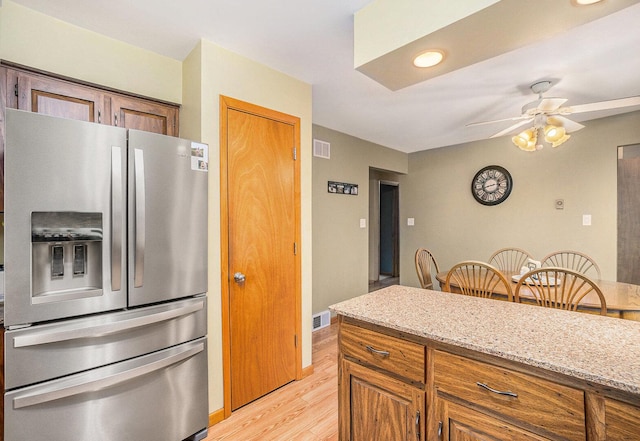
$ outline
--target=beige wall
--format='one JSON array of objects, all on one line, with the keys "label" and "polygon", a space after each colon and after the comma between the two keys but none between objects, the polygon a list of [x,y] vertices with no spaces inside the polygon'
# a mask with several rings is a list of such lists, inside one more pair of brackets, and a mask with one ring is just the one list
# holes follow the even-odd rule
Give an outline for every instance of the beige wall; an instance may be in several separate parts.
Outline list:
[{"label": "beige wall", "polygon": [[63,22],[8,1],[3,1],[0,10],[0,59],[74,78],[170,102],[182,103],[182,65],[180,61],[171,59]]},{"label": "beige wall", "polygon": [[209,395],[211,411],[221,409],[223,405],[220,275],[220,221],[219,166],[219,96],[224,95],[302,118],[301,119],[301,159],[302,267],[303,368],[311,364],[311,219],[311,86],[203,40],[184,61],[184,76],[185,90],[182,116],[189,121],[182,126],[185,136],[196,137],[209,144],[211,161],[210,182],[209,271]]},{"label": "beige wall", "polygon": [[[574,133],[569,141],[556,149],[545,147],[542,151],[530,153],[520,151],[505,137],[409,154],[409,174],[401,177],[401,284],[419,286],[411,251],[421,246],[431,249],[443,270],[459,261],[469,259],[486,260],[497,248],[513,246],[523,248],[539,258],[557,249],[576,249],[591,255],[600,265],[604,279],[616,279],[617,201],[617,146],[640,142],[640,111],[629,114],[585,122],[585,129]],[[507,200],[500,205],[489,207],[478,204],[471,195],[470,186],[473,175],[482,167],[491,164],[501,165],[511,172],[514,182],[513,191]],[[592,214],[592,226],[582,226],[582,214]],[[555,210],[555,199],[564,199],[565,209]],[[415,217],[415,227],[406,226],[406,217]]]},{"label": "beige wall", "polygon": [[[369,269],[369,230],[370,226],[369,209],[369,168],[383,169],[404,174],[407,170],[407,155],[403,153],[319,126],[313,125],[313,138],[331,143],[331,159],[313,157],[313,312],[318,313],[326,309],[331,304],[366,293],[368,289]],[[330,194],[327,190],[327,181],[334,181],[358,184],[358,196],[350,195]],[[367,228],[360,228],[360,219],[366,219]]]},{"label": "beige wall", "polygon": [[219,95],[222,94],[296,116],[301,117],[301,153],[302,266],[303,368],[311,364],[311,255],[311,86],[205,41],[200,42],[184,62],[170,59],[76,27],[17,5],[5,0],[0,8],[0,59],[150,97],[182,104],[181,117],[181,136],[208,143],[210,147],[209,196],[209,354],[210,369],[209,382],[209,412],[215,412],[223,407],[220,290],[220,228],[219,161]]}]

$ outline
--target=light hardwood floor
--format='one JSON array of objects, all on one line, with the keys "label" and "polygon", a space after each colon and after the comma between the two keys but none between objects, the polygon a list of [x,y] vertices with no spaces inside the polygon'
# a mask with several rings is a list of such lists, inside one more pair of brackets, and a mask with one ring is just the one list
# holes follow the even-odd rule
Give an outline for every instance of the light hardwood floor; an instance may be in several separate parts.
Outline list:
[{"label": "light hardwood floor", "polygon": [[223,440],[230,441],[338,441],[338,400],[337,377],[337,323],[328,327],[314,332],[313,337],[312,361],[314,368],[313,374],[299,381],[293,382],[247,405],[233,413],[229,418],[211,427],[205,441]]}]

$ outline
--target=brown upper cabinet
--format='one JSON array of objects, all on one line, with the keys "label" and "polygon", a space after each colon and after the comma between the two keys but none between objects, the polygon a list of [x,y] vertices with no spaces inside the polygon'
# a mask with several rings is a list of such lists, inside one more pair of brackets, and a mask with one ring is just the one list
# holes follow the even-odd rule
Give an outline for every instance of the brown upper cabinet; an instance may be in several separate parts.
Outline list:
[{"label": "brown upper cabinet", "polygon": [[146,101],[132,97],[117,95],[110,96],[111,106],[111,124],[122,127],[163,134],[171,136],[178,136],[178,111],[177,107],[167,105],[151,101]]},{"label": "brown upper cabinet", "polygon": [[179,106],[119,93],[95,86],[78,83],[69,80],[13,68],[6,68],[6,107],[30,111],[60,117],[118,126],[174,136],[178,136],[179,132],[178,120]]},{"label": "brown upper cabinet", "polygon": [[52,116],[118,126],[173,136],[179,136],[179,105],[129,95],[97,86],[83,83],[11,65],[0,66],[0,212],[4,210],[4,108],[13,108],[40,113]]}]

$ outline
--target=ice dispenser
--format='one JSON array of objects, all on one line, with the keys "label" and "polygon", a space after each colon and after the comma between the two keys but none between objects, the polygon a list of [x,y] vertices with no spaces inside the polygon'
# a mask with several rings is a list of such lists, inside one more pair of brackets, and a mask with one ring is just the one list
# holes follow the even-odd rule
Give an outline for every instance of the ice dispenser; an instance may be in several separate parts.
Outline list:
[{"label": "ice dispenser", "polygon": [[102,213],[62,212],[32,212],[31,220],[32,266],[31,270],[32,282],[32,303],[41,303],[90,297],[102,295],[102,245],[103,234]]}]

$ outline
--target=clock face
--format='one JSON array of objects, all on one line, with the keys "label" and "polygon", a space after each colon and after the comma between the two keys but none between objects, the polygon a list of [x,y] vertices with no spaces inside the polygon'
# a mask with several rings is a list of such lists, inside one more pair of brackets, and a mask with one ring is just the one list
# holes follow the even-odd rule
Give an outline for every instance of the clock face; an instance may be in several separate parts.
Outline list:
[{"label": "clock face", "polygon": [[513,182],[510,173],[502,167],[496,165],[492,165],[483,168],[476,173],[471,184],[471,190],[474,197],[478,202],[484,205],[496,205],[507,199],[512,189]]}]

